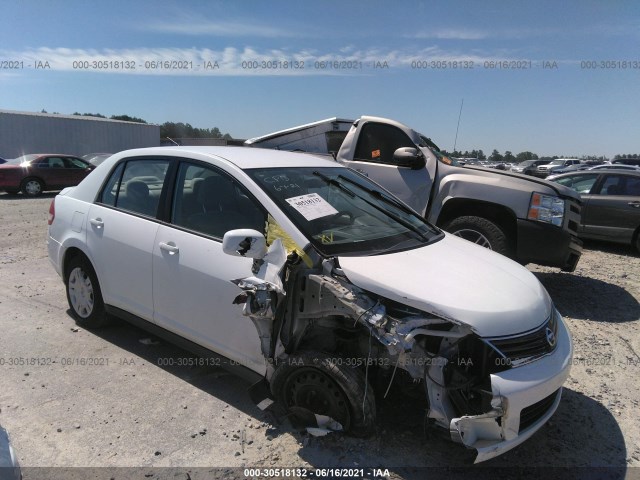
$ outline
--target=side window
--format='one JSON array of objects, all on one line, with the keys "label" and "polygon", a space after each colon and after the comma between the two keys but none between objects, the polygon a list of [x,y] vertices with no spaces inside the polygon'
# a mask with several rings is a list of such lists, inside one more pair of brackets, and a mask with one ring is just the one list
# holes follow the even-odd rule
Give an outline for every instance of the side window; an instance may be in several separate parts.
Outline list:
[{"label": "side window", "polygon": [[393,159],[393,154],[398,148],[407,147],[415,148],[416,146],[406,134],[398,128],[388,125],[373,123],[368,123],[362,127],[355,153],[355,159],[378,163],[391,164],[396,164]]},{"label": "side window", "polygon": [[169,164],[169,160],[140,159],[142,160],[130,160],[121,164],[113,171],[102,192],[101,203],[147,216],[156,217],[157,210],[164,181]]},{"label": "side window", "polygon": [[49,158],[44,158],[31,163],[33,165],[38,168],[49,168]]},{"label": "side window", "polygon": [[627,177],[627,181],[625,187],[625,195],[636,196],[640,196],[640,178],[636,177]]},{"label": "side window", "polygon": [[557,180],[557,183],[567,186],[573,189],[577,192],[583,194],[587,194],[590,192],[598,177],[598,174],[591,174],[587,175],[583,175],[571,176],[567,177]]},{"label": "side window", "polygon": [[48,166],[51,168],[65,168],[65,163],[63,158],[57,157],[49,157],[48,160]]},{"label": "side window", "polygon": [[640,195],[640,179],[632,177],[628,177],[623,175],[608,175],[601,187],[599,193],[602,195]]},{"label": "side window", "polygon": [[65,159],[64,157],[65,168],[82,169],[84,169],[88,167],[88,165],[79,159],[71,157],[66,157]]},{"label": "side window", "polygon": [[227,231],[235,229],[248,228],[263,232],[265,228],[266,214],[262,207],[256,202],[240,184],[224,173],[214,168],[188,163],[182,163],[179,168],[172,210],[172,223],[191,230],[218,238],[222,238]]}]

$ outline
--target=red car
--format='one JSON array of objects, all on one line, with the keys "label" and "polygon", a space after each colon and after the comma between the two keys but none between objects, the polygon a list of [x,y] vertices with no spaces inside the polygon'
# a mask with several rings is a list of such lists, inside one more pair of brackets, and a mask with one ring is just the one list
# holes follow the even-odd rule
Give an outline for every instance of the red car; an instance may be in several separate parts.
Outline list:
[{"label": "red car", "polygon": [[28,196],[37,196],[46,190],[55,190],[70,186],[75,186],[96,167],[79,158],[70,155],[52,154],[29,154],[17,158],[0,165],[0,191],[5,191],[9,193],[17,193],[21,191]]}]

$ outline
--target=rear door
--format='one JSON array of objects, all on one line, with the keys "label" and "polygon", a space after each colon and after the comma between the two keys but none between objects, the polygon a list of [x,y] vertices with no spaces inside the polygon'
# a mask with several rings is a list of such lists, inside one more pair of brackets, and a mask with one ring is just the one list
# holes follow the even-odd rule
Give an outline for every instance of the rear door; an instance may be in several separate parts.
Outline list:
[{"label": "rear door", "polygon": [[154,320],[160,326],[263,374],[265,367],[257,331],[250,319],[242,314],[242,305],[232,304],[241,291],[231,280],[246,277],[251,270],[252,260],[228,255],[222,252],[222,238],[225,232],[237,228],[249,228],[265,232],[266,215],[260,205],[245,188],[223,171],[210,165],[185,160],[179,166],[168,222],[159,226],[153,244],[153,280]]},{"label": "rear door", "polygon": [[64,159],[62,157],[52,156],[39,159],[33,162],[34,174],[42,179],[47,187],[62,187],[65,183],[65,172],[66,172]]},{"label": "rear door", "polygon": [[63,157],[65,171],[63,181],[65,183],[59,186],[74,186],[80,183],[88,174],[92,170],[89,164],[78,158],[74,157]]},{"label": "rear door", "polygon": [[602,179],[596,184],[590,193],[582,198],[585,202],[582,217],[584,233],[591,238],[627,243],[631,243],[634,232],[640,225],[640,176],[626,175],[622,173],[604,174]]},{"label": "rear door", "polygon": [[89,209],[87,229],[87,243],[93,264],[100,282],[105,303],[124,310],[149,321],[153,321],[152,276],[152,249],[158,227],[156,216],[163,190],[163,186],[170,160],[153,158],[139,159],[134,158],[120,162],[111,174],[96,202]]},{"label": "rear door", "polygon": [[364,174],[387,189],[396,196],[420,213],[424,213],[429,197],[432,181],[425,167],[415,170],[396,161],[393,157],[396,150],[403,147],[418,148],[405,132],[395,126],[373,122],[367,122],[362,125],[357,136],[357,143],[353,160],[347,160],[341,161],[344,165]]}]

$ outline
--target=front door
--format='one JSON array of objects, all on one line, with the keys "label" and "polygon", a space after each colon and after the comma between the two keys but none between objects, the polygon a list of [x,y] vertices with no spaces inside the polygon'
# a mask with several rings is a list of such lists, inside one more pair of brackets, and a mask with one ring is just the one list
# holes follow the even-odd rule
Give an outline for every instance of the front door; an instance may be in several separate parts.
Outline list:
[{"label": "front door", "polygon": [[375,181],[418,212],[423,214],[428,201],[432,181],[426,168],[416,170],[398,163],[394,158],[394,152],[399,148],[405,147],[418,148],[412,140],[401,130],[394,126],[372,122],[368,122],[363,125],[357,137],[358,139],[353,160],[341,160],[344,165],[368,176],[371,180]]},{"label": "front door", "polygon": [[252,260],[228,255],[222,252],[222,238],[225,232],[237,228],[251,228],[263,232],[266,218],[262,208],[243,188],[224,172],[208,165],[186,162],[179,166],[171,214],[171,224],[159,226],[153,244],[153,280],[154,320],[158,325],[220,354],[261,374],[266,370],[257,331],[250,318],[242,314],[242,305],[232,304],[241,291],[231,280],[251,276]]}]

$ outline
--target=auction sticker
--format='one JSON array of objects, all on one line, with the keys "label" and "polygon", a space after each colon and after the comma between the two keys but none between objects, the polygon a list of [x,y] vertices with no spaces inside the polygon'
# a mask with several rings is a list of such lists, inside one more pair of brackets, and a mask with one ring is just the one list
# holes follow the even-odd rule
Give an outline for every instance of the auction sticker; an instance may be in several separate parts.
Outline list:
[{"label": "auction sticker", "polygon": [[333,207],[323,198],[318,193],[311,193],[305,195],[289,198],[285,200],[302,215],[308,221],[314,220],[325,216],[337,214],[339,212]]}]

